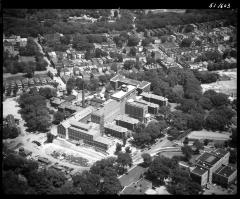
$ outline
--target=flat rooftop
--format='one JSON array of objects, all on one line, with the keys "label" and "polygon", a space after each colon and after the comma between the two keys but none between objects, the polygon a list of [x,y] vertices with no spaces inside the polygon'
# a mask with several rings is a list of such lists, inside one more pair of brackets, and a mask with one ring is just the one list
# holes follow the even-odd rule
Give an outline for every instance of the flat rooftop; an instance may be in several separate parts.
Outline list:
[{"label": "flat rooftop", "polygon": [[232,175],[237,169],[233,167],[228,166],[225,166],[221,167],[218,171],[217,169],[216,173],[225,177],[228,177]]},{"label": "flat rooftop", "polygon": [[224,157],[228,152],[229,154],[229,152],[223,149],[219,148],[220,149],[217,149],[211,153],[219,157],[220,158]]},{"label": "flat rooftop", "polygon": [[156,99],[162,101],[167,101],[168,99],[162,96],[157,95],[150,93],[144,92],[140,94],[142,95],[141,96],[148,98]]},{"label": "flat rooftop", "polygon": [[95,138],[94,136],[94,141],[95,141],[106,144],[107,145],[109,145],[113,142],[109,139],[101,136],[96,136]]},{"label": "flat rooftop", "polygon": [[147,104],[139,101],[130,101],[130,100],[125,103],[128,104],[139,107],[144,108],[148,105]]},{"label": "flat rooftop", "polygon": [[128,129],[114,124],[110,123],[109,124],[105,124],[104,127],[110,129],[120,132],[127,132],[128,130]]},{"label": "flat rooftop", "polygon": [[83,122],[74,121],[70,121],[70,125],[75,127],[78,128],[79,128],[83,130],[88,131],[89,130],[91,126],[89,124],[81,123]]},{"label": "flat rooftop", "polygon": [[127,91],[126,92],[122,90],[118,91],[110,96],[117,99],[122,99],[126,94],[127,96],[127,93],[131,92],[136,89],[136,87],[131,85],[127,85]]},{"label": "flat rooftop", "polygon": [[75,115],[68,119],[72,121],[73,120],[79,121],[87,116],[92,113],[95,109],[94,107],[90,106],[86,108],[83,108],[74,114]]},{"label": "flat rooftop", "polygon": [[116,100],[113,100],[109,101],[110,102],[104,104],[104,107],[102,107],[97,110],[93,112],[93,114],[101,116],[102,115],[107,116],[109,114],[115,109],[121,105],[120,102],[114,101]]},{"label": "flat rooftop", "polygon": [[114,81],[115,82],[119,81],[125,84],[129,84],[140,88],[143,88],[149,84],[151,83],[146,81],[142,81],[142,82],[137,80],[126,78],[125,76],[121,75],[117,75],[113,77],[113,79],[112,77],[110,81]]},{"label": "flat rooftop", "polygon": [[85,131],[79,128],[76,128],[75,126],[71,126],[68,128],[82,133],[88,134],[94,136],[94,137],[99,135],[99,132],[94,130]]},{"label": "flat rooftop", "polygon": [[140,82],[140,84],[138,86],[138,88],[142,89],[152,83],[145,81],[144,81]]},{"label": "flat rooftop", "polygon": [[159,105],[149,102],[145,101],[146,100],[138,99],[140,100],[135,100],[135,102],[145,104],[150,107],[155,108],[159,108]]},{"label": "flat rooftop", "polygon": [[54,97],[51,101],[51,102],[59,105],[64,102],[66,101],[63,99],[58,98]]},{"label": "flat rooftop", "polygon": [[211,167],[212,166],[217,162],[221,159],[220,158],[208,152],[205,152],[197,159],[197,163],[204,165],[202,166],[206,165]]},{"label": "flat rooftop", "polygon": [[199,176],[201,176],[207,172],[208,172],[208,170],[204,168],[200,167],[198,167],[198,166],[194,168],[191,172]]},{"label": "flat rooftop", "polygon": [[139,123],[139,120],[136,119],[128,116],[124,114],[125,115],[118,115],[115,119],[115,120],[119,120],[127,123],[135,124]]}]

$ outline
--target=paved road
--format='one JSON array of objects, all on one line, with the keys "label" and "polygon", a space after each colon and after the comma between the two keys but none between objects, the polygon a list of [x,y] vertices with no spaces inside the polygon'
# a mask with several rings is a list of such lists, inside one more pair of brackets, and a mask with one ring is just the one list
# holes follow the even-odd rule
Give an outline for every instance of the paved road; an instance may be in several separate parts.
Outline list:
[{"label": "paved road", "polygon": [[133,164],[136,165],[142,162],[143,161],[141,155],[144,153],[148,153],[152,156],[156,155],[156,154],[162,150],[166,149],[166,147],[171,147],[173,144],[173,142],[169,141],[167,138],[167,136],[163,137],[165,138],[160,139],[157,143],[152,146],[151,145],[151,149],[142,151],[140,151],[135,155],[132,157],[133,161]]}]

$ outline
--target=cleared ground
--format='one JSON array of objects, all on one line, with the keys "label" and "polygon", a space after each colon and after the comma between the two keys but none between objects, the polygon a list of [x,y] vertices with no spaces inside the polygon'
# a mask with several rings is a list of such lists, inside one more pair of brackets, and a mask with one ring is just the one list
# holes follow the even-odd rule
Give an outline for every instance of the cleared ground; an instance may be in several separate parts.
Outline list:
[{"label": "cleared ground", "polygon": [[9,114],[12,114],[15,118],[20,119],[22,119],[20,114],[18,112],[20,109],[16,100],[17,98],[15,97],[13,98],[8,98],[4,101],[3,102],[3,117],[5,117]]},{"label": "cleared ground", "polygon": [[209,190],[207,189],[205,190],[203,194],[206,195],[210,195],[214,194],[219,195],[232,195],[237,194],[237,186],[235,185],[231,186],[234,188],[232,190],[225,188],[224,188],[219,185],[215,185],[213,184],[209,186]]},{"label": "cleared ground", "polygon": [[160,155],[162,155],[168,158],[173,158],[175,156],[184,156],[182,152],[180,151],[178,152],[161,152]]},{"label": "cleared ground", "polygon": [[220,140],[229,140],[231,134],[226,132],[215,132],[209,131],[202,129],[204,130],[198,131],[192,131],[187,137],[190,139],[203,139]]}]

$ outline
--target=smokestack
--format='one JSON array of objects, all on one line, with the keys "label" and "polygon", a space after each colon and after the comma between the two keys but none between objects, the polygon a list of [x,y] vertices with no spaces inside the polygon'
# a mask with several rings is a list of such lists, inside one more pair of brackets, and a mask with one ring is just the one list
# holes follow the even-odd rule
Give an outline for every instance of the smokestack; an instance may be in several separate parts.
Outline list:
[{"label": "smokestack", "polygon": [[83,109],[85,106],[85,98],[84,94],[85,96],[84,87],[84,82],[83,80],[83,84],[82,95],[82,105]]}]

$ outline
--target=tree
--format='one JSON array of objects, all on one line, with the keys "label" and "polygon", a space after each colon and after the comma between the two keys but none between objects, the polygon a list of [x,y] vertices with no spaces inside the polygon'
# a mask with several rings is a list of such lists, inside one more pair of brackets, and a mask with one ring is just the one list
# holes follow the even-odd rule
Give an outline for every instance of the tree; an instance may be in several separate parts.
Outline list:
[{"label": "tree", "polygon": [[58,124],[64,120],[64,113],[60,111],[58,111],[54,113],[53,117],[54,119],[53,120],[53,124]]},{"label": "tree", "polygon": [[118,11],[116,9],[114,12],[114,17],[117,18],[118,16]]},{"label": "tree", "polygon": [[88,85],[87,86],[90,91],[95,91],[99,88],[99,84],[97,83],[99,83],[97,79],[93,78],[92,77]]},{"label": "tree", "polygon": [[183,142],[184,145],[188,145],[189,141],[188,137],[185,137],[184,141]]},{"label": "tree", "polygon": [[199,155],[199,150],[205,149],[204,148],[204,147],[203,143],[198,140],[196,140],[195,142],[194,140],[193,146],[197,147],[196,148],[197,155],[198,153]]},{"label": "tree", "polygon": [[231,133],[232,133],[231,138],[231,142],[230,142],[232,146],[233,144],[233,147],[236,147],[237,145],[237,128],[231,128]]},{"label": "tree", "polygon": [[128,40],[128,46],[132,47],[133,46],[137,46],[139,42],[140,41],[138,37],[134,36],[130,36]]},{"label": "tree", "polygon": [[135,55],[136,57],[137,49],[135,47],[131,47],[130,50],[129,55],[134,57]]},{"label": "tree", "polygon": [[107,53],[98,48],[96,48],[95,51],[95,57],[98,58],[107,56]]},{"label": "tree", "polygon": [[168,135],[170,135],[172,139],[173,140],[177,138],[180,134],[180,132],[175,128],[170,128],[168,131]]},{"label": "tree", "polygon": [[84,80],[81,78],[77,78],[76,81],[76,85],[79,90],[83,90],[84,84]]},{"label": "tree", "polygon": [[62,186],[64,183],[65,185],[66,179],[66,178],[63,172],[55,170],[56,169],[46,169],[48,170],[44,170],[43,172],[46,178],[54,187],[58,188]]},{"label": "tree", "polygon": [[149,167],[148,171],[146,174],[147,179],[151,179],[152,182],[158,186],[164,184],[164,178],[165,178],[169,177],[171,169],[174,169],[177,165],[175,162],[168,158],[161,156],[160,157],[156,157],[152,162]]},{"label": "tree", "polygon": [[195,100],[191,99],[184,99],[181,101],[181,105],[177,107],[176,108],[176,109],[180,109],[181,110],[185,113],[189,113],[190,111],[195,110],[197,106],[197,102]]},{"label": "tree", "polygon": [[202,96],[199,100],[199,103],[202,107],[204,109],[211,110],[213,105],[212,104],[211,100],[208,98],[203,96],[203,98]]},{"label": "tree", "polygon": [[194,29],[193,25],[189,24],[185,26],[184,32],[187,33],[194,31]]},{"label": "tree", "polygon": [[27,178],[28,180],[28,184],[34,189],[35,193],[40,194],[56,194],[56,189],[51,182],[50,179],[48,179],[46,175],[46,171],[42,170],[44,171],[37,172],[37,171],[30,172],[30,173]]},{"label": "tree", "polygon": [[203,128],[204,122],[204,114],[196,112],[197,111],[192,111],[189,117],[188,118],[188,127],[193,130],[201,130]]},{"label": "tree", "polygon": [[115,72],[117,72],[118,71],[118,67],[116,63],[113,63],[110,68],[112,70]]},{"label": "tree", "polygon": [[104,181],[102,185],[102,189],[101,187],[100,193],[105,194],[118,194],[122,189],[122,187],[119,181],[116,177],[106,177],[105,176]]},{"label": "tree", "polygon": [[189,174],[190,174],[189,171],[183,170],[178,167],[176,168],[171,170],[171,174],[170,174],[172,181],[172,182],[167,185],[167,189],[171,194],[184,195],[198,195],[202,193],[202,189],[201,185],[196,182],[191,178]]},{"label": "tree", "polygon": [[192,43],[192,39],[188,38],[184,38],[186,39],[183,39],[180,45],[180,47],[190,47]]},{"label": "tree", "polygon": [[68,95],[70,95],[75,86],[75,79],[73,78],[69,78],[69,80],[67,82],[66,87]]},{"label": "tree", "polygon": [[220,107],[219,109],[215,109],[211,111],[205,120],[205,124],[204,125],[206,129],[210,129],[214,131],[219,130],[221,131],[225,129],[226,127],[227,126],[231,124],[231,119],[234,115],[234,113],[231,108],[225,107]]},{"label": "tree", "polygon": [[128,60],[124,62],[124,69],[129,70],[130,70],[134,67],[136,62],[132,60]]},{"label": "tree", "polygon": [[149,134],[151,138],[151,140],[153,140],[161,136],[162,136],[161,131],[162,130],[167,127],[167,125],[165,121],[161,121],[159,122],[150,122],[146,128],[144,129],[144,133],[147,134]]},{"label": "tree", "polygon": [[204,139],[203,144],[204,142],[204,146],[207,146],[209,142],[209,140],[208,139]]},{"label": "tree", "polygon": [[118,154],[122,149],[122,145],[118,143],[116,145],[116,149],[115,154]]},{"label": "tree", "polygon": [[152,159],[151,155],[147,153],[144,153],[141,155],[143,159],[145,165],[148,166],[151,164],[152,160]]},{"label": "tree", "polygon": [[151,136],[147,133],[137,133],[133,135],[134,140],[133,142],[138,146],[143,146],[147,144],[151,141]]},{"label": "tree", "polygon": [[190,146],[186,145],[182,147],[181,148],[182,152],[185,156],[186,160],[189,161],[191,159],[193,152]]},{"label": "tree", "polygon": [[129,153],[124,153],[120,152],[119,154],[118,152],[118,156],[116,161],[121,168],[125,169],[126,165],[127,166],[131,167],[132,165],[132,159]]},{"label": "tree", "polygon": [[173,111],[169,116],[169,118],[170,124],[178,130],[185,130],[189,127],[187,126],[189,118],[189,114],[183,113],[180,111]]},{"label": "tree", "polygon": [[106,76],[104,75],[100,75],[98,78],[100,82],[105,83],[107,83],[108,80]]},{"label": "tree", "polygon": [[237,149],[236,148],[234,149],[229,151],[230,153],[229,162],[233,164],[235,164],[237,161]]},{"label": "tree", "polygon": [[48,143],[52,143],[54,138],[54,135],[50,133],[47,133],[47,141]]},{"label": "tree", "polygon": [[218,93],[216,94],[212,96],[211,96],[210,100],[211,99],[213,106],[216,106],[214,107],[225,105],[229,103],[228,96],[226,94],[222,93]]},{"label": "tree", "polygon": [[148,46],[151,42],[152,41],[148,38],[146,38],[142,40],[142,46],[144,47]]},{"label": "tree", "polygon": [[202,45],[202,41],[200,40],[196,40],[195,43],[196,46],[201,46]]},{"label": "tree", "polygon": [[73,184],[75,187],[79,187],[84,194],[98,194],[99,190],[98,189],[100,182],[100,176],[95,174],[91,174],[90,172],[86,171],[85,171],[81,174],[73,176]]},{"label": "tree", "polygon": [[116,161],[116,158],[114,157],[111,157],[97,161],[91,166],[90,171],[93,174],[100,175],[102,177],[117,177],[117,173],[115,169],[114,165]]},{"label": "tree", "polygon": [[26,125],[30,131],[39,131],[43,132],[47,131],[51,124],[50,123],[51,118],[49,114],[49,110],[46,105],[46,99],[42,96],[38,94],[24,93],[20,96],[18,101],[21,109],[19,111],[22,117],[26,122]]},{"label": "tree", "polygon": [[55,89],[48,87],[43,87],[45,88],[40,88],[39,90],[39,94],[43,96],[47,99],[49,99],[53,97],[56,97],[57,95],[56,89]]},{"label": "tree", "polygon": [[14,171],[10,170],[8,171],[3,171],[2,176],[2,187],[4,194],[34,194],[34,191],[29,187],[25,181],[20,181],[18,176]]},{"label": "tree", "polygon": [[3,140],[4,139],[9,139],[7,138],[13,139],[17,137],[18,137],[18,136],[20,133],[18,129],[19,128],[14,127],[10,127],[4,126],[2,129]]},{"label": "tree", "polygon": [[34,76],[34,73],[36,69],[36,64],[33,62],[27,62],[25,66],[24,67],[24,71],[26,74],[26,76],[30,78]]},{"label": "tree", "polygon": [[129,146],[125,148],[125,152],[131,154],[131,150]]}]

